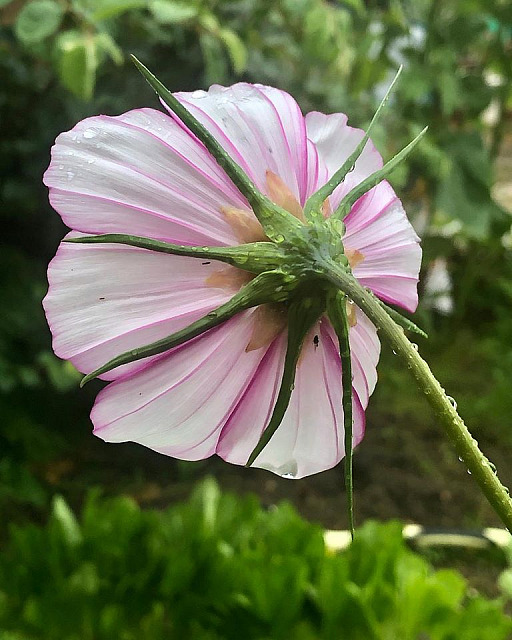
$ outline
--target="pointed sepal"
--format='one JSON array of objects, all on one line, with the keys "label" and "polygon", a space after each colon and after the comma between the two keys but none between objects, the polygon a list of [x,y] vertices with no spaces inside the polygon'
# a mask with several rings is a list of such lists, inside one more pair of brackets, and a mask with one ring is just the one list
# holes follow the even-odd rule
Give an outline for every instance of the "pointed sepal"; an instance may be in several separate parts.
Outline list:
[{"label": "pointed sepal", "polygon": [[225,322],[238,313],[252,307],[269,302],[282,302],[288,297],[295,286],[296,279],[278,271],[269,271],[258,275],[240,290],[231,300],[184,328],[164,338],[151,343],[120,354],[84,377],[80,383],[81,387],[91,380],[120,366],[134,362],[147,357],[158,355],[188,341]]},{"label": "pointed sepal", "polygon": [[351,354],[349,338],[349,321],[346,306],[347,296],[340,291],[336,292],[329,296],[327,309],[329,319],[336,333],[338,338],[342,372],[342,401],[344,421],[344,444],[345,454],[344,467],[345,485],[347,496],[347,510],[350,530],[352,538],[354,537],[354,510],[353,487],[353,415],[352,392],[352,371]]},{"label": "pointed sepal", "polygon": [[288,332],[287,347],[281,383],[277,399],[269,422],[262,434],[256,446],[249,457],[246,466],[250,467],[269,442],[281,424],[290,401],[294,385],[297,364],[305,337],[322,314],[325,309],[325,300],[323,296],[300,296],[291,302],[288,309]]},{"label": "pointed sepal", "polygon": [[256,186],[237,163],[229,156],[217,140],[137,58],[132,55],[132,60],[137,68],[162,101],[188,128],[205,146],[242,194],[245,196],[268,237],[279,242],[279,238],[288,236],[292,232],[301,226],[301,222],[287,211],[270,201]]},{"label": "pointed sepal", "polygon": [[344,219],[358,199],[389,176],[398,165],[407,158],[428,130],[426,126],[412,141],[395,156],[390,160],[379,170],[370,175],[348,193],[346,194],[333,214],[333,216],[339,219]]},{"label": "pointed sepal", "polygon": [[402,66],[400,66],[393,80],[380,104],[371,121],[363,137],[353,152],[344,163],[323,186],[310,196],[304,206],[304,214],[307,219],[313,219],[321,213],[324,202],[343,181],[347,175],[354,169],[356,161],[359,159],[369,139],[371,131],[378,120],[400,75],[402,70]]},{"label": "pointed sepal", "polygon": [[80,244],[122,244],[168,254],[197,258],[203,260],[217,260],[253,273],[259,273],[278,268],[284,261],[285,255],[282,249],[273,242],[257,242],[225,247],[215,247],[179,245],[144,237],[124,234],[103,234],[63,239],[64,242]]}]

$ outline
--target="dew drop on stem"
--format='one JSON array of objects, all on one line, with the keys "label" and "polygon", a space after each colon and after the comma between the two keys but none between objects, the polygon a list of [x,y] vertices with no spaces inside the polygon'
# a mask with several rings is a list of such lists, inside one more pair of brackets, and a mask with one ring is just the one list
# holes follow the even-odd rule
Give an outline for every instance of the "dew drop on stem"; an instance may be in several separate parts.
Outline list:
[{"label": "dew drop on stem", "polygon": [[451,396],[447,396],[447,398],[450,403],[455,410],[457,409],[457,404],[456,400],[452,397]]}]

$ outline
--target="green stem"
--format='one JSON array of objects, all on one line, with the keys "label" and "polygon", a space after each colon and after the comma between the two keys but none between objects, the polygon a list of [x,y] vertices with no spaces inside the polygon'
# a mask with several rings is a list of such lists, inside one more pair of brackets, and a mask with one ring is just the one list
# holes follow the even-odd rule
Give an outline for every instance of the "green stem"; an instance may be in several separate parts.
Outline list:
[{"label": "green stem", "polygon": [[428,365],[421,357],[406,336],[404,332],[375,300],[372,295],[361,286],[354,277],[332,262],[322,262],[318,267],[323,276],[350,297],[364,312],[385,337],[396,354],[403,359],[416,381],[420,389],[425,395],[435,414],[458,455],[479,485],[487,499],[508,529],[512,532],[512,501],[507,488],[502,485],[489,461],[480,450],[476,441],[472,436],[443,389],[432,373]]}]

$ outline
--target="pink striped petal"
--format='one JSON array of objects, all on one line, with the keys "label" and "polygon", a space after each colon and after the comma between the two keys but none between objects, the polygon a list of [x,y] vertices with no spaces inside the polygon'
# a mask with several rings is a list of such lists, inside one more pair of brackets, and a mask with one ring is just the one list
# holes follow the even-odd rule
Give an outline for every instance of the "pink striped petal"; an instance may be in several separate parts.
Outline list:
[{"label": "pink striped petal", "polygon": [[193,460],[208,457],[214,453],[221,430],[229,416],[254,374],[264,353],[264,349],[245,351],[253,326],[253,311],[248,311],[237,316],[223,325],[184,345],[178,347],[145,370],[110,384],[99,394],[91,415],[96,435],[110,442],[134,441],[162,453],[182,459]]},{"label": "pink striped petal", "polygon": [[[48,270],[50,288],[43,303],[54,338],[53,349],[59,357],[70,360],[81,371],[87,374],[119,354],[162,338],[186,326],[229,299],[233,293],[206,284],[205,280],[219,269],[219,263],[213,261],[203,265],[200,260],[158,253],[123,245],[83,245],[62,243]],[[111,379],[148,364],[146,359],[119,368],[105,375],[105,379]]]},{"label": "pink striped petal", "polygon": [[[264,468],[284,477],[299,478],[325,470],[337,464],[344,455],[343,413],[341,399],[341,365],[337,343],[331,325],[323,319],[306,340],[302,353],[290,402],[282,423],[269,443],[255,461],[254,466]],[[237,464],[245,464],[270,418],[280,385],[287,337],[283,334],[275,340],[263,359],[247,390],[226,424],[219,441],[217,453],[227,461]],[[361,325],[351,329],[351,343],[354,366],[354,388],[353,401],[355,446],[364,435],[364,408],[374,387],[376,379],[375,367],[378,359],[379,345],[375,330],[369,321],[359,314]],[[315,332],[319,339],[317,347],[313,341]]]},{"label": "pink striped petal", "polygon": [[[354,274],[363,285],[369,287],[382,299],[405,308],[410,311],[414,311],[418,303],[417,288],[421,258],[419,239],[408,220],[401,204],[388,182],[382,182],[358,200],[345,220],[347,230],[344,239],[345,248],[362,252],[364,259],[354,270]],[[347,118],[342,114],[325,115],[315,112],[306,115],[307,135],[316,145],[319,157],[319,164],[326,166],[329,178],[339,168],[361,140],[364,134],[362,130],[350,128],[347,124]],[[369,175],[382,167],[382,158],[369,141],[354,168],[330,198],[331,206],[335,208],[345,194]]]},{"label": "pink striped petal", "polygon": [[52,160],[43,180],[50,189],[50,201],[68,226],[82,232],[95,234],[100,233],[119,232],[146,236],[188,244],[238,244],[237,238],[221,212],[222,207],[246,207],[245,201],[204,147],[165,114],[147,108],[114,117],[100,116],[86,119],[78,124],[70,131],[59,135],[52,150]]},{"label": "pink striped petal", "polygon": [[410,311],[415,311],[418,301],[417,286],[421,261],[421,250],[418,237],[408,220],[402,205],[387,182],[383,182],[370,193],[359,201],[346,219],[347,230],[344,240],[346,248],[359,250],[365,258],[354,268],[354,274],[363,285],[369,287],[382,299],[405,308]]},{"label": "pink striped petal", "polygon": [[[317,148],[320,160],[325,166],[329,177],[333,175],[343,164],[353,151],[364,136],[364,131],[347,125],[347,116],[343,114],[335,114],[327,115],[317,112],[309,112],[305,118],[308,138],[313,141]],[[361,155],[357,161],[354,170],[349,173],[342,184],[335,190],[330,198],[331,205],[333,209],[337,207],[343,197],[355,186],[368,176],[382,167],[382,159],[372,142],[368,141]],[[324,183],[319,183],[316,188],[320,187]]]},{"label": "pink striped petal", "polygon": [[287,93],[267,86],[239,83],[229,87],[214,85],[207,91],[182,92],[175,95],[208,130],[215,136],[225,149],[253,180],[260,190],[266,191],[266,171],[270,170],[281,178],[301,203],[305,200],[308,179],[307,170],[306,132],[304,118],[295,100]]}]

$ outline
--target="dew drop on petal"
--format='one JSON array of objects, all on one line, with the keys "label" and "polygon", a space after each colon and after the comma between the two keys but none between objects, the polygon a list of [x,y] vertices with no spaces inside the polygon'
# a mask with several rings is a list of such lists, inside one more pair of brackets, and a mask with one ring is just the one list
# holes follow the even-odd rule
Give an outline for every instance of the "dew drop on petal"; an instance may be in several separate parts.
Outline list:
[{"label": "dew drop on petal", "polygon": [[192,92],[191,97],[195,99],[201,99],[207,97],[207,92],[203,90],[196,90]]},{"label": "dew drop on petal", "polygon": [[83,133],[83,137],[87,139],[91,139],[95,137],[96,137],[97,133],[95,130],[91,129],[86,129]]},{"label": "dew drop on petal", "polygon": [[69,170],[66,172],[66,176],[69,182],[70,181],[74,178],[75,173]]}]

